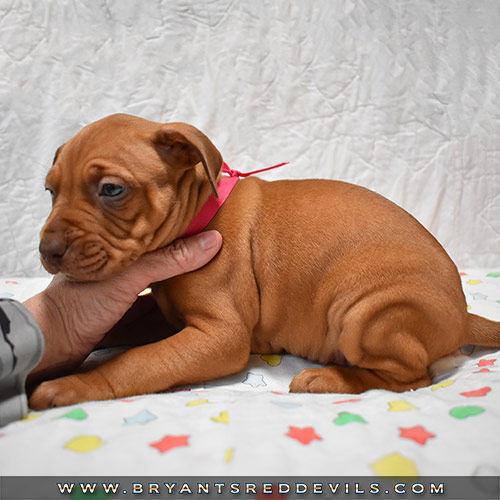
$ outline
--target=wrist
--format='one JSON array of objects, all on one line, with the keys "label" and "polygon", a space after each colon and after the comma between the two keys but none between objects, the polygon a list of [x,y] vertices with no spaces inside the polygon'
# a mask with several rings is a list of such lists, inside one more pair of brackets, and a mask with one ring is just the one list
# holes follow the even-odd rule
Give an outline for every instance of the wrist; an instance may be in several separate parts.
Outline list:
[{"label": "wrist", "polygon": [[30,379],[34,376],[42,378],[62,370],[71,364],[71,347],[68,343],[66,338],[62,314],[53,300],[48,294],[42,292],[32,297],[23,303],[23,304],[33,316],[43,334],[45,347],[41,360],[30,373]]}]

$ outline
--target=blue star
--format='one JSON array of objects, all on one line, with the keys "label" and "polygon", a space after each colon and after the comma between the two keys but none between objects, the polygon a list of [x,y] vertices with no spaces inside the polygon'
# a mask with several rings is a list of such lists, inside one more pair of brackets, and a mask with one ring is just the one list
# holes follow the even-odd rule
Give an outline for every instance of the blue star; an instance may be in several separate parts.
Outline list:
[{"label": "blue star", "polygon": [[143,411],[132,417],[126,418],[124,420],[126,425],[135,424],[145,424],[153,420],[157,419],[157,417],[149,412],[148,410],[143,410]]},{"label": "blue star", "polygon": [[268,385],[264,382],[264,378],[263,375],[257,374],[255,374],[251,372],[247,373],[247,378],[241,383],[247,384],[253,387],[265,386]]},{"label": "blue star", "polygon": [[273,401],[272,403],[278,406],[289,409],[293,408],[297,408],[302,406],[302,405],[298,403],[284,402],[277,402]]},{"label": "blue star", "polygon": [[487,295],[481,294],[483,293],[475,292],[477,293],[473,293],[472,296],[474,300],[485,300],[487,299]]}]

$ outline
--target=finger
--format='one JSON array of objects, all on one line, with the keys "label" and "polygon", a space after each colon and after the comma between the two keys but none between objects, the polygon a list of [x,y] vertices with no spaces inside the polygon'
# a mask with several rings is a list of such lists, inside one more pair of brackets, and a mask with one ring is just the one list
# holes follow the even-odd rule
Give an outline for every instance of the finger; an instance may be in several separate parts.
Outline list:
[{"label": "finger", "polygon": [[222,242],[222,238],[218,232],[213,231],[208,233],[203,233],[187,239],[180,239],[164,249],[164,257],[172,264],[165,267],[165,272],[173,276],[189,272],[198,268],[204,265],[212,259],[219,249]]},{"label": "finger", "polygon": [[167,279],[177,275],[192,271],[201,267],[210,261],[218,252],[222,244],[222,236],[216,231],[209,231],[184,239],[180,239],[168,246],[150,253],[142,256],[128,271],[143,279],[144,287],[151,283]]}]

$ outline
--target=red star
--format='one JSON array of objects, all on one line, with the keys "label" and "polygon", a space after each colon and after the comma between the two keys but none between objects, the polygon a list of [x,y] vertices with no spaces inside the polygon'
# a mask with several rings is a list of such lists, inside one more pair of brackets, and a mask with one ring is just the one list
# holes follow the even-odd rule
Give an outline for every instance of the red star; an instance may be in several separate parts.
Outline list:
[{"label": "red star", "polygon": [[178,436],[166,435],[159,441],[150,444],[151,447],[157,448],[160,453],[164,453],[171,450],[171,449],[179,447],[188,446],[188,441],[189,435],[182,435]]},{"label": "red star", "polygon": [[487,359],[482,359],[476,364],[480,367],[487,366],[491,366],[495,364],[496,360],[497,359],[493,359],[485,360]]},{"label": "red star", "polygon": [[492,389],[489,387],[484,387],[482,388],[477,390],[459,393],[462,395],[466,397],[482,397],[489,393]]},{"label": "red star", "polygon": [[355,399],[349,399],[337,401],[336,401],[331,404],[336,404],[349,403],[358,402],[362,400],[358,398],[353,398]]},{"label": "red star", "polygon": [[428,432],[424,427],[420,426],[416,426],[408,428],[400,428],[400,438],[406,438],[414,440],[418,444],[422,445],[426,444],[427,439],[436,437],[433,433]]},{"label": "red star", "polygon": [[480,370],[473,373],[479,373],[492,372],[487,368],[483,368]]},{"label": "red star", "polygon": [[313,440],[317,439],[318,440],[323,440],[320,436],[316,434],[313,428],[311,427],[300,428],[292,426],[289,426],[289,432],[285,435],[297,440],[301,443],[305,445],[309,444]]}]

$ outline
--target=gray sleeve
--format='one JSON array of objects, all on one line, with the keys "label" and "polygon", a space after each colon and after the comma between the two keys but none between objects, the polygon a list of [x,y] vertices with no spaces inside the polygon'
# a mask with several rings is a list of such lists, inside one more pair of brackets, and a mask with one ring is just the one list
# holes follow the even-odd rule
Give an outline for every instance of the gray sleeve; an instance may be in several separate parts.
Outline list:
[{"label": "gray sleeve", "polygon": [[8,299],[0,299],[0,427],[24,416],[28,410],[27,398],[25,390],[25,384],[27,375],[39,362],[42,356],[44,345],[44,339],[39,327],[33,317],[23,305],[18,302]]}]

